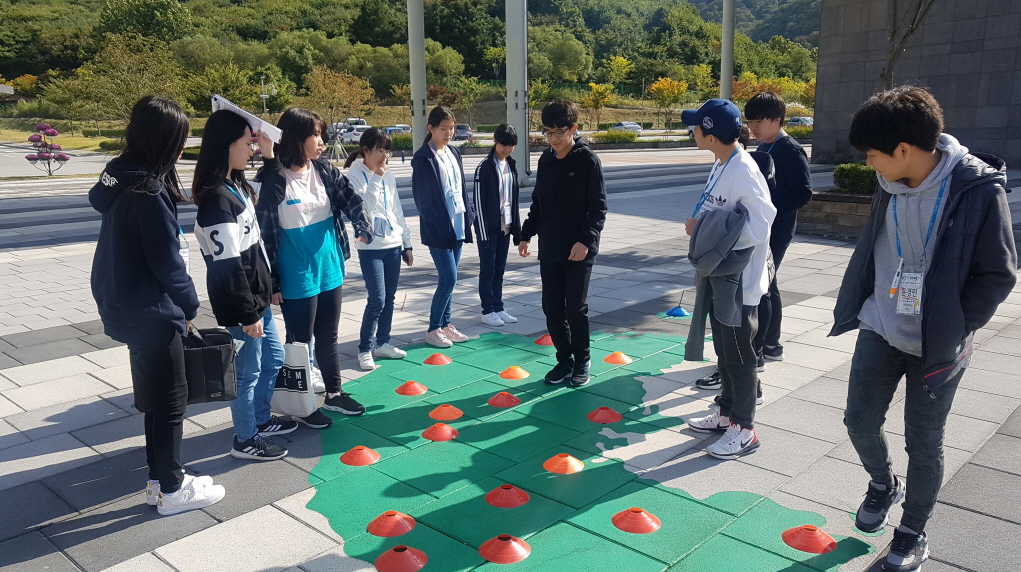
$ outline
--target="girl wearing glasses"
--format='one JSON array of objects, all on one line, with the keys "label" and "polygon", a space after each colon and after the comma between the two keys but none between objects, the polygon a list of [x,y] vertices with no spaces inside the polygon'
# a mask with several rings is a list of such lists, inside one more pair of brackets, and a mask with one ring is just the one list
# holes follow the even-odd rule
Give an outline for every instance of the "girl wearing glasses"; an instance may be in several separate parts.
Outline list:
[{"label": "girl wearing glasses", "polygon": [[437,288],[433,297],[426,343],[441,348],[451,347],[452,343],[468,341],[468,337],[463,334],[450,322],[452,293],[457,280],[457,269],[463,244],[472,242],[471,230],[475,215],[465,184],[461,154],[449,144],[456,127],[456,118],[446,106],[437,106],[429,113],[427,141],[415,154],[412,161],[413,174],[412,185],[414,200],[420,215],[421,240],[429,249],[439,275]]},{"label": "girl wearing glasses", "polygon": [[368,294],[368,301],[363,313],[358,352],[359,367],[364,370],[375,370],[374,357],[396,359],[406,357],[406,352],[390,344],[390,334],[402,258],[409,267],[413,264],[410,230],[406,223],[394,176],[387,168],[387,161],[392,153],[392,141],[390,136],[379,128],[370,128],[361,135],[360,148],[349,156],[345,164],[352,189],[362,199],[371,220],[374,240],[370,244],[356,243],[359,261]]}]

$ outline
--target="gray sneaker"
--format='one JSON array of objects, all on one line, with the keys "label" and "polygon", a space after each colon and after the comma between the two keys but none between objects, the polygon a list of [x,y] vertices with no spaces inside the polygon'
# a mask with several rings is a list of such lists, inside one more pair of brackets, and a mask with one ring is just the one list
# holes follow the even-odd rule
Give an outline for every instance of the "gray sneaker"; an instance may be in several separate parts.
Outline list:
[{"label": "gray sneaker", "polygon": [[895,504],[903,499],[905,491],[904,482],[895,476],[895,482],[891,486],[879,484],[871,480],[864,500],[857,511],[855,526],[863,532],[870,533],[878,532],[887,523],[889,510]]}]

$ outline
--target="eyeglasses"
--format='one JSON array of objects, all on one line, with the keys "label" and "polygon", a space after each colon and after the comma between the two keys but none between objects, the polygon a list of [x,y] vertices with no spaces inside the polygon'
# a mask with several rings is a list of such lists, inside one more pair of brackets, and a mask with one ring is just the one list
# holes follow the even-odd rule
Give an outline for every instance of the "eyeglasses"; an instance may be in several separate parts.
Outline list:
[{"label": "eyeglasses", "polygon": [[391,157],[393,153],[392,150],[380,149],[373,150],[383,155],[384,157],[389,158]]},{"label": "eyeglasses", "polygon": [[544,136],[548,139],[553,138],[559,138],[563,136],[572,129],[570,128],[553,129],[547,129],[543,131]]}]

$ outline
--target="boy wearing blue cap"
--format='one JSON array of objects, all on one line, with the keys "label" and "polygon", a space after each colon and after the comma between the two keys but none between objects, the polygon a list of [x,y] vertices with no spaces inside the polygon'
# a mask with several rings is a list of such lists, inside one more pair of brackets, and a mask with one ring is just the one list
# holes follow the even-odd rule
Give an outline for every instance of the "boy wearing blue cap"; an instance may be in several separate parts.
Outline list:
[{"label": "boy wearing blue cap", "polygon": [[[771,201],[767,183],[757,164],[737,143],[743,121],[738,107],[728,100],[711,99],[697,110],[682,111],[682,121],[693,128],[695,140],[699,149],[712,151],[717,159],[700,199],[686,225],[686,231],[702,250],[715,245],[705,243],[719,240],[718,249],[748,259],[736,276],[739,285],[733,288],[734,296],[714,295],[708,276],[702,276],[697,264],[698,299],[709,299],[708,310],[721,380],[721,393],[716,397],[717,410],[708,416],[688,419],[688,427],[697,432],[722,432],[722,437],[705,449],[709,455],[723,459],[734,459],[757,450],[759,443],[754,428],[757,385],[757,355],[752,343],[757,329],[758,304],[770,285],[767,268],[770,228],[777,212]],[[728,234],[726,238],[714,232],[719,225],[701,224],[709,219],[720,220],[715,212],[738,213],[743,217],[741,231]]]}]

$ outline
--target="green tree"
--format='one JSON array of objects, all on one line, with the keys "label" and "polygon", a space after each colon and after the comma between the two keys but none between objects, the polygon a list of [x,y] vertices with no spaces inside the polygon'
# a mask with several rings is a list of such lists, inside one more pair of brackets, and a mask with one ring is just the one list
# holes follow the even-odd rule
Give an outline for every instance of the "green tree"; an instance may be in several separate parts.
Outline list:
[{"label": "green tree", "polygon": [[590,92],[583,97],[581,101],[581,107],[593,110],[596,127],[598,129],[599,120],[601,115],[601,109],[608,105],[612,104],[615,98],[613,92],[614,86],[610,84],[605,84],[589,83]]},{"label": "green tree", "polygon": [[499,79],[502,70],[506,61],[506,48],[503,46],[494,46],[486,49],[484,53],[484,60],[492,67],[494,79]]},{"label": "green tree", "polygon": [[117,34],[135,34],[165,41],[174,41],[187,35],[192,29],[191,15],[187,8],[177,0],[107,0],[100,14],[100,22],[97,30],[102,33]]},{"label": "green tree", "polygon": [[348,59],[341,68],[359,77],[366,78],[376,93],[389,93],[393,85],[409,84],[409,65],[407,45],[396,44],[388,48],[370,46],[366,44],[355,44]]},{"label": "green tree", "polygon": [[[427,38],[425,42],[427,85],[440,85],[445,84],[447,79],[462,75],[465,70],[464,58],[459,52],[449,47],[445,47],[438,42]],[[408,65],[405,64],[405,71]]]},{"label": "green tree", "polygon": [[426,36],[452,49],[463,56],[464,72],[474,76],[479,76],[487,72],[489,64],[484,58],[486,48],[501,45],[505,36],[505,27],[499,16],[503,16],[503,5],[495,0],[424,0]]},{"label": "green tree", "polygon": [[75,121],[80,123],[90,120],[97,120],[102,118],[102,108],[94,98],[97,91],[92,74],[84,70],[77,70],[75,74],[69,77],[53,79],[44,87],[44,99],[58,106],[61,114],[70,122],[70,134],[73,135],[75,130]]},{"label": "green tree", "polygon": [[296,93],[296,87],[274,63],[256,68],[250,75],[249,82],[254,86],[265,84],[267,92],[266,106],[269,112],[274,114],[282,112],[291,105]]},{"label": "green tree", "polygon": [[363,115],[375,97],[374,92],[367,81],[346,72],[336,72],[322,66],[315,66],[304,80],[305,87],[304,94],[300,99],[300,105],[318,113],[330,124],[338,122],[345,117],[355,117]]},{"label": "green tree", "polygon": [[212,66],[226,66],[233,60],[231,49],[218,39],[207,36],[192,36],[175,41],[170,44],[170,49],[176,62],[188,73],[200,73]]},{"label": "green tree", "polygon": [[531,109],[532,123],[536,128],[540,127],[541,122],[537,112],[550,101],[551,88],[551,84],[541,78],[532,78],[529,83],[529,108]]},{"label": "green tree", "polygon": [[190,77],[188,101],[196,111],[211,112],[211,96],[215,94],[220,95],[243,108],[261,110],[260,97],[261,91],[258,85],[252,83],[251,73],[238,67],[233,61],[223,66],[218,65],[208,67],[200,74]]},{"label": "green tree", "polygon": [[554,81],[575,82],[588,78],[591,73],[593,59],[586,46],[570,32],[556,26],[533,26],[529,32],[529,76],[542,78]]},{"label": "green tree", "polygon": [[375,46],[388,46],[394,44],[407,44],[407,37],[408,25],[405,4],[401,2],[394,2],[390,0],[360,0],[358,14],[348,30],[349,37],[355,42],[369,44]]},{"label": "green tree", "polygon": [[618,56],[612,56],[604,62],[606,81],[611,84],[616,85],[624,83],[630,74],[634,71],[635,67],[634,63],[624,57]]},{"label": "green tree", "polygon": [[146,95],[160,95],[184,104],[186,99],[182,70],[173,59],[165,44],[154,39],[131,35],[110,35],[104,48],[94,60],[84,65],[82,73],[87,73],[93,76],[89,83],[91,100],[101,107],[105,115],[124,120],[128,119],[135,102]]},{"label": "green tree", "polygon": [[460,93],[459,108],[464,111],[467,116],[469,125],[473,122],[473,109],[483,92],[484,86],[480,82],[478,77],[463,76],[459,76],[449,80],[449,85],[450,89]]},{"label": "green tree", "polygon": [[671,112],[674,107],[686,101],[688,85],[685,81],[677,81],[670,78],[665,78],[661,77],[649,86],[648,93],[664,116],[664,123],[668,131],[672,126],[671,121]]}]

